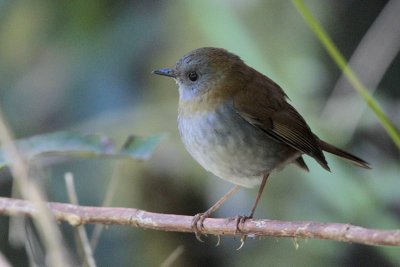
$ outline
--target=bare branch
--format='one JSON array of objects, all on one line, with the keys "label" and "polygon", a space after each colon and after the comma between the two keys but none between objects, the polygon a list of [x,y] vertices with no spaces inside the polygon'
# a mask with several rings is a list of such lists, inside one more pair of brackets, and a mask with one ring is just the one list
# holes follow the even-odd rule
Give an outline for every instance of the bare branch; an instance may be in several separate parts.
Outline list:
[{"label": "bare branch", "polygon": [[[307,221],[251,220],[247,220],[241,228],[241,232],[237,233],[235,218],[229,218],[221,219],[209,218],[204,221],[203,234],[224,235],[239,235],[246,234],[252,237],[260,236],[264,236],[323,239],[345,242],[358,243],[367,245],[388,246],[400,246],[400,229],[394,230],[389,230],[369,229],[348,224],[334,223],[322,223]],[[192,232],[191,226],[192,216],[153,213],[137,209],[129,208],[91,207],[60,203],[47,203],[49,210],[54,214],[56,221],[64,221],[74,226],[85,224],[101,224],[126,225],[148,229],[167,231],[184,232]],[[27,201],[0,197],[0,214],[12,216],[20,215],[33,216],[36,212],[34,205]]]},{"label": "bare branch", "polygon": [[[90,267],[96,267],[96,263],[94,259],[93,254],[85,228],[83,225],[81,225],[76,227],[77,231],[77,240],[82,251],[84,255],[84,259],[87,266]],[[72,173],[65,173],[64,177],[67,189],[68,196],[71,203],[76,205],[80,204],[78,202],[78,197],[75,188],[74,178]]]}]

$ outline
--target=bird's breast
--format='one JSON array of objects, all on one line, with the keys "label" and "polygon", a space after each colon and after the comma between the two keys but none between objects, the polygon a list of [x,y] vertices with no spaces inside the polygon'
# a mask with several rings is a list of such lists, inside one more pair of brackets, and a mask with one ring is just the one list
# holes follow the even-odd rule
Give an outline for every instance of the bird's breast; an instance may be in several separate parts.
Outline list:
[{"label": "bird's breast", "polygon": [[286,147],[274,142],[260,130],[247,122],[234,110],[232,101],[227,100],[212,108],[205,107],[200,102],[196,106],[190,107],[179,105],[178,125],[181,138],[186,148],[193,158],[197,161],[207,170],[222,178],[243,186],[250,187],[258,185],[261,181],[261,177],[262,173],[269,172],[276,167],[283,158],[287,158],[287,151]]}]

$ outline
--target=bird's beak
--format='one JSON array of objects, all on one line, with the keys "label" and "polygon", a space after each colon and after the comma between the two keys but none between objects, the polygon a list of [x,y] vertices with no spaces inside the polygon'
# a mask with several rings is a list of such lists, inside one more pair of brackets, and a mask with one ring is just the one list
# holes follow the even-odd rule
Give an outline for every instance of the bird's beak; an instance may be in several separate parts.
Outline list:
[{"label": "bird's beak", "polygon": [[170,77],[175,78],[176,78],[176,71],[174,69],[170,68],[161,68],[163,69],[158,69],[151,72],[154,74]]}]

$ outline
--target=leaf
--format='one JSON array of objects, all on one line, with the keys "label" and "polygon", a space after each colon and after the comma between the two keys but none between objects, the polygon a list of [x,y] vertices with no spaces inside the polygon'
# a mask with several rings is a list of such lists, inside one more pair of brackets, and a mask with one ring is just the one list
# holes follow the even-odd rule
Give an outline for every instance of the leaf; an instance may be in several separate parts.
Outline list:
[{"label": "leaf", "polygon": [[160,142],[166,138],[168,136],[165,134],[157,134],[159,135],[155,135],[148,137],[137,137],[131,136],[127,141],[124,146],[121,150],[120,153],[137,159],[147,160],[151,156],[153,152]]},{"label": "leaf", "polygon": [[[39,135],[15,141],[16,146],[28,161],[40,156],[62,156],[82,158],[107,157],[127,158],[144,160],[149,158],[157,146],[164,138],[165,134],[156,135],[148,137],[141,137],[131,136],[129,140],[132,140],[121,150],[117,149],[113,140],[106,136],[101,134],[85,134],[77,132],[68,131]],[[13,162],[8,159],[4,153],[4,149],[0,149],[0,169]]]}]

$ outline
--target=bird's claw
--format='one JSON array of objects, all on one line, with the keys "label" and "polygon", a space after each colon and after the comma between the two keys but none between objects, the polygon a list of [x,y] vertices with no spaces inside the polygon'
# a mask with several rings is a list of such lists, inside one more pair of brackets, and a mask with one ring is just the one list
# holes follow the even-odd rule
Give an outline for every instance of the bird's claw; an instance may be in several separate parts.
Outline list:
[{"label": "bird's claw", "polygon": [[217,235],[218,239],[216,245],[214,246],[218,247],[220,244],[221,239],[220,235]]},{"label": "bird's claw", "polygon": [[240,215],[236,217],[235,220],[236,225],[235,234],[237,234],[241,233],[244,226],[245,221],[249,219],[252,219],[252,216],[242,216]]},{"label": "bird's claw", "polygon": [[[235,220],[236,224],[236,227],[235,234],[237,234],[241,233],[244,226],[245,221],[248,219],[252,219],[252,216],[237,216]],[[237,250],[239,250],[243,247],[245,242],[247,238],[247,235],[242,233],[240,241],[241,243]]]},{"label": "bird's claw", "polygon": [[204,213],[199,213],[195,215],[192,221],[191,226],[192,229],[195,234],[196,239],[200,242],[204,242],[201,238],[201,232],[204,228],[204,224],[203,226],[204,221],[208,216],[208,214]]}]

